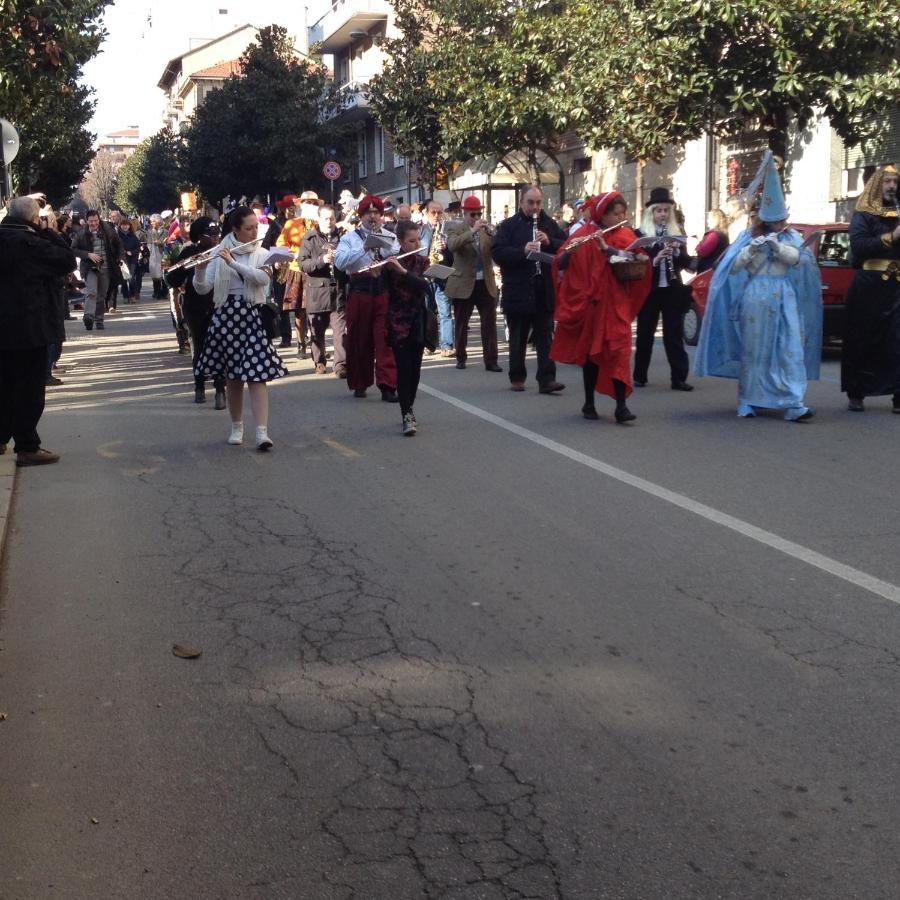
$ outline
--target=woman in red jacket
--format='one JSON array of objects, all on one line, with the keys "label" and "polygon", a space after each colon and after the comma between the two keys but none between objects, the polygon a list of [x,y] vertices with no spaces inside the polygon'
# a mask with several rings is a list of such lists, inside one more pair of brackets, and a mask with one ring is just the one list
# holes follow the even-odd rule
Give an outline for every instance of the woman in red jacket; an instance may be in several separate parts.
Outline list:
[{"label": "woman in red jacket", "polygon": [[[558,362],[582,366],[586,401],[581,411],[586,419],[599,419],[594,400],[594,392],[608,395],[616,400],[615,419],[620,425],[635,419],[624,401],[632,391],[631,371],[632,323],[644,302],[652,284],[648,266],[640,279],[624,281],[615,272],[613,259],[634,256],[625,249],[638,237],[625,223],[628,208],[621,194],[614,191],[593,198],[585,205],[590,207],[590,219],[567,240],[556,256],[553,267],[557,288],[555,316],[557,327],[550,356]],[[593,237],[581,246],[568,250],[574,240],[586,237]]]}]

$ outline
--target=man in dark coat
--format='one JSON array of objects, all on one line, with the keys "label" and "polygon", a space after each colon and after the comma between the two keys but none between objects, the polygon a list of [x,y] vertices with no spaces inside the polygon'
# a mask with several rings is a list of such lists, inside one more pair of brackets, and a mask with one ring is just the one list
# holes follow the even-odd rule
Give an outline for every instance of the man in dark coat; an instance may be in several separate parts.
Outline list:
[{"label": "man in dark coat", "polygon": [[301,269],[306,275],[306,309],[311,331],[311,350],[316,373],[322,375],[327,373],[325,343],[326,328],[332,328],[334,352],[333,363],[334,376],[346,379],[346,357],[344,348],[346,276],[334,267],[334,258],[341,232],[337,229],[335,210],[330,206],[322,206],[319,211],[317,227],[307,232],[302,242],[298,257]]},{"label": "man in dark coat", "polygon": [[900,414],[900,206],[898,202],[898,182],[900,169],[890,164],[880,169],[870,178],[858,200],[849,230],[853,263],[857,270],[846,300],[844,337],[842,347],[842,389],[847,394],[849,411],[864,412],[864,397],[892,394],[892,412]]},{"label": "man in dark coat", "polygon": [[550,259],[543,262],[530,260],[526,256],[532,250],[554,255],[566,240],[566,236],[553,219],[542,210],[543,192],[538,186],[532,186],[523,193],[517,213],[499,225],[492,243],[492,258],[500,266],[502,277],[502,306],[509,329],[509,377],[512,391],[523,392],[527,375],[525,356],[529,333],[533,332],[538,364],[537,377],[540,394],[550,394],[563,390],[565,386],[556,380],[556,367],[549,354],[553,331],[554,294]]},{"label": "man in dark coat", "polygon": [[60,456],[41,447],[37,427],[44,408],[48,346],[64,339],[63,317],[59,302],[58,283],[60,278],[73,270],[76,264],[75,256],[64,240],[55,231],[40,228],[40,204],[29,196],[11,200],[8,215],[0,223],[0,443],[4,452],[10,439],[14,440],[18,466],[40,465],[58,462]]},{"label": "man in dark coat", "polygon": [[107,296],[112,286],[122,282],[119,264],[124,258],[124,250],[116,227],[101,220],[97,210],[87,210],[86,224],[73,241],[72,249],[80,261],[80,274],[85,283],[84,322],[85,328],[90,331],[96,325],[97,330],[103,330]]}]

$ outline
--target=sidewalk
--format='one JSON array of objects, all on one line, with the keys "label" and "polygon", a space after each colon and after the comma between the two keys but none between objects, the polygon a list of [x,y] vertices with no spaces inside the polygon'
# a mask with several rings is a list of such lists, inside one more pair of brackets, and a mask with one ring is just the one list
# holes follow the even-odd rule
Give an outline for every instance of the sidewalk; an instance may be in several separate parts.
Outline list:
[{"label": "sidewalk", "polygon": [[2,559],[9,519],[16,472],[15,455],[10,444],[5,454],[0,455],[0,559]]}]

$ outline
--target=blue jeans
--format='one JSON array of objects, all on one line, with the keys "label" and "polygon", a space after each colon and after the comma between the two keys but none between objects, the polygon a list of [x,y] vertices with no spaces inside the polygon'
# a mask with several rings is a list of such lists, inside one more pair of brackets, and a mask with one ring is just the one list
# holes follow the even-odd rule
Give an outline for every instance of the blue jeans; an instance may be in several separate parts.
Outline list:
[{"label": "blue jeans", "polygon": [[434,293],[439,320],[439,343],[441,351],[454,347],[454,329],[452,313],[452,302],[441,287],[435,284]]}]

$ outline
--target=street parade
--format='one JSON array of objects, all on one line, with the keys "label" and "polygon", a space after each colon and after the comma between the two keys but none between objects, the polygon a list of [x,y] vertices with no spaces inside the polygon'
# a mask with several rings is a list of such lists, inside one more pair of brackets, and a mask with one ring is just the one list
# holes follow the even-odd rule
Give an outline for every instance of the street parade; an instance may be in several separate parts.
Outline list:
[{"label": "street parade", "polygon": [[[303,11],[286,2],[176,3],[52,2],[0,9],[0,44],[11,64],[0,76],[0,787],[0,898],[201,897],[319,900],[889,899],[899,894],[895,689],[900,636],[900,504],[895,490],[900,401],[900,75],[886,3],[674,3],[467,5],[451,0],[337,0]],[[58,151],[46,128],[58,116],[66,138]],[[596,25],[594,47],[570,32]]]}]

